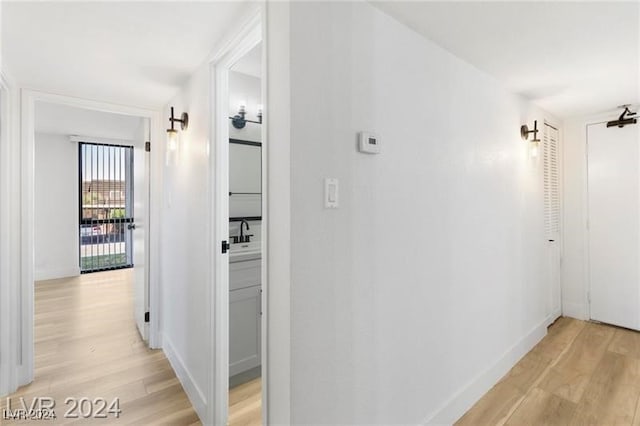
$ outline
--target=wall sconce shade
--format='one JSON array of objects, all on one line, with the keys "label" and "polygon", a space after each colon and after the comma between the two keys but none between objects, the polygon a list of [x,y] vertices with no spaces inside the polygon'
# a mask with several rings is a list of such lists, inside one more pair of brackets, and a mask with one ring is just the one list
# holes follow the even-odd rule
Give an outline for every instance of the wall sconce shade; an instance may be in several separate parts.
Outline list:
[{"label": "wall sconce shade", "polygon": [[178,146],[178,131],[174,129],[168,129],[167,132],[167,149],[170,151],[176,151]]},{"label": "wall sconce shade", "polygon": [[175,122],[179,122],[181,126],[180,127],[183,131],[188,129],[189,119],[187,112],[182,112],[180,120],[174,117],[174,107],[171,107],[171,115],[169,119],[171,125],[169,129],[167,129],[167,149],[170,151],[176,151],[178,147],[178,131],[174,127]]}]

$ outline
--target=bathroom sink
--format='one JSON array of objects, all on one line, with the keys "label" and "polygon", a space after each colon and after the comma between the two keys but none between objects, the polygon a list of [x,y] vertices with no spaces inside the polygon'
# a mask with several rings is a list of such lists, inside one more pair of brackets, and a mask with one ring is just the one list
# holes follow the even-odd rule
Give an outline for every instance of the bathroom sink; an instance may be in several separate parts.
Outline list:
[{"label": "bathroom sink", "polygon": [[257,259],[261,258],[261,241],[255,241],[257,242],[231,244],[230,249],[230,262],[234,262],[241,261]]}]

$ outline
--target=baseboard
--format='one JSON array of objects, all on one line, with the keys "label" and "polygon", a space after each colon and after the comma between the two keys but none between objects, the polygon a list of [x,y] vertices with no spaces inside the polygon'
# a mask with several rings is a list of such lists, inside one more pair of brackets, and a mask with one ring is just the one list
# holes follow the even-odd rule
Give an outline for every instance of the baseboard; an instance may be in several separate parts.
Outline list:
[{"label": "baseboard", "polygon": [[182,359],[175,350],[175,349],[170,339],[164,334],[162,339],[163,345],[163,350],[172,367],[183,387],[196,412],[203,423],[207,417],[207,399],[195,382],[185,365]]},{"label": "baseboard", "polygon": [[65,268],[42,270],[36,270],[34,273],[34,280],[37,281],[57,279],[62,278],[74,277],[80,275],[80,271],[79,267],[72,267],[70,268]]},{"label": "baseboard", "polygon": [[563,311],[563,315],[569,317],[581,320],[589,320],[587,313],[586,307],[584,304],[578,303],[564,302],[562,307]]},{"label": "baseboard", "polygon": [[421,423],[425,425],[451,425],[461,417],[493,386],[528,352],[547,334],[547,326],[552,319],[551,314],[531,330],[521,339],[504,353],[497,362],[479,374],[464,386]]},{"label": "baseboard", "polygon": [[562,311],[563,310],[559,309],[547,318],[547,322],[546,326],[548,327],[555,322],[556,322],[556,320],[562,316]]}]

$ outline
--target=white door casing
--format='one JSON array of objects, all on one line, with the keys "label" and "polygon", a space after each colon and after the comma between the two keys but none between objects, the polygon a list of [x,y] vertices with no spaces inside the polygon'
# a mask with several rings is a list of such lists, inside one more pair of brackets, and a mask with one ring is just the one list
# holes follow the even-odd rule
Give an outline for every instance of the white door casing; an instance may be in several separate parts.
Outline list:
[{"label": "white door casing", "polygon": [[149,310],[149,275],[148,271],[149,259],[149,253],[146,249],[149,245],[148,219],[149,193],[150,153],[145,151],[145,142],[150,141],[150,127],[148,119],[141,119],[142,123],[136,134],[133,152],[134,159],[133,164],[133,206],[134,228],[132,232],[133,238],[134,300],[134,312],[137,327],[144,341],[148,341],[149,335],[149,325],[144,316]]},{"label": "white door casing", "polygon": [[588,227],[590,319],[638,330],[640,326],[640,261],[640,207],[640,171],[639,126],[632,125],[621,128],[607,128],[604,123],[587,125],[587,149]]}]

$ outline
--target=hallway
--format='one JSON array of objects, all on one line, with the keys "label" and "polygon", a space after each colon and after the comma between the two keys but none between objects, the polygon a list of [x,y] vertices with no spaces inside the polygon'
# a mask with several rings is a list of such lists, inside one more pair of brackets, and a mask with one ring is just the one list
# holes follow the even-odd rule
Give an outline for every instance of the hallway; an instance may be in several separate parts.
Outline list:
[{"label": "hallway", "polygon": [[640,424],[640,414],[637,409],[640,395],[640,333],[626,329],[562,317],[550,327],[548,335],[526,355],[486,394],[458,421],[456,425],[587,425],[636,425]]},{"label": "hallway", "polygon": [[[64,413],[70,407],[64,403],[67,397],[96,399],[103,398],[109,405],[115,398],[119,398],[121,414],[117,421],[110,413],[108,422],[127,424],[162,424],[183,425],[200,424],[198,418],[162,350],[149,350],[141,340],[133,317],[133,287],[131,283],[132,269],[114,271],[86,274],[79,277],[37,282],[35,289],[35,379],[33,383],[20,389],[10,396],[14,410],[20,407],[19,397],[24,397],[28,405],[34,397],[50,397],[56,400],[56,425],[88,421],[83,419],[64,419]],[[103,424],[106,419],[87,419]],[[5,408],[6,400],[0,401],[0,409]]]}]

